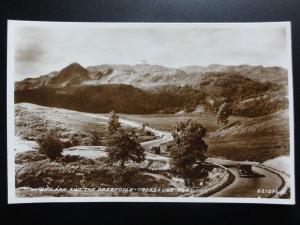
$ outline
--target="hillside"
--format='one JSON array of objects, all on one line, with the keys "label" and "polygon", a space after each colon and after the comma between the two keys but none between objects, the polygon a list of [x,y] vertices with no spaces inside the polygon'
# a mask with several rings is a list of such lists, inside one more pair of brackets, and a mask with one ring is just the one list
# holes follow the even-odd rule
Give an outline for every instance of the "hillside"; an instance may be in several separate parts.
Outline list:
[{"label": "hillside", "polygon": [[37,78],[29,78],[15,83],[15,102],[29,102],[49,106],[54,106],[89,112],[107,112],[113,110],[124,113],[138,113],[142,114],[155,113],[165,113],[192,112],[198,109],[202,112],[216,112],[225,99],[232,105],[232,115],[255,116],[267,115],[278,111],[287,108],[288,104],[287,97],[287,72],[284,68],[274,67],[250,66],[246,65],[236,66],[211,65],[206,67],[196,66],[177,68],[171,68],[158,65],[139,64],[135,65],[103,65],[84,68],[77,63],[73,63],[58,72],[54,72]]},{"label": "hillside", "polygon": [[259,135],[262,136],[271,136],[269,135],[278,136],[288,136],[289,128],[288,126],[289,122],[289,115],[288,110],[283,110],[273,114],[265,116],[255,118],[250,120],[244,121],[238,121],[223,128],[221,128],[210,134],[210,137],[217,138],[225,138],[246,137],[254,137]]},{"label": "hillside", "polygon": [[209,72],[231,73],[237,73],[243,76],[254,80],[260,82],[270,82],[283,83],[287,82],[287,70],[284,68],[275,66],[273,67],[264,67],[260,65],[256,66],[246,65],[231,66],[227,66],[216,64],[212,64],[206,67],[193,66],[181,68],[185,71],[191,71],[191,70],[195,73],[201,73],[201,74]]},{"label": "hillside", "polygon": [[[38,147],[37,140],[50,132],[54,132],[63,143],[66,148],[79,145],[87,146],[96,145],[105,145],[107,124],[107,120],[102,115],[86,113],[51,107],[51,108],[28,103],[22,103],[18,104],[15,104],[15,147],[16,152],[22,152],[30,150],[36,150]],[[136,135],[137,140],[141,142],[155,139],[155,135],[150,131],[145,131],[138,128],[133,128],[123,126],[123,128]]]},{"label": "hillside", "polygon": [[263,116],[244,121],[238,121],[210,133],[207,138],[207,142],[210,147],[208,151],[210,155],[222,156],[228,158],[228,159],[257,161],[262,162],[268,159],[274,158],[278,156],[289,154],[289,115],[288,110],[281,110],[281,111],[265,116]]},{"label": "hillside", "polygon": [[138,64],[133,66],[125,65],[105,65],[88,67],[87,69],[92,75],[88,83],[93,84],[101,84],[122,83],[145,88],[152,88],[153,86],[170,85],[184,86],[185,85],[197,86],[202,79],[203,75],[211,73],[236,74],[253,80],[259,82],[279,82],[277,83],[287,82],[287,70],[280,67],[269,67],[245,65],[235,66],[228,66],[212,64],[206,67],[198,66],[190,66],[178,68],[172,68],[159,65]]},{"label": "hillside", "polygon": [[[58,88],[43,88],[24,90],[19,90],[15,91],[15,103],[27,102],[46,106],[63,108],[86,112],[101,113],[106,113],[113,110],[118,113],[137,114],[168,113],[175,113],[181,109],[187,109],[192,106],[192,108],[201,103],[206,104],[205,99],[206,95],[201,90],[197,90],[187,87],[181,87],[151,91],[146,91],[130,85],[118,84],[105,84],[101,85],[93,86],[86,85]],[[207,111],[211,110],[207,104]]]}]

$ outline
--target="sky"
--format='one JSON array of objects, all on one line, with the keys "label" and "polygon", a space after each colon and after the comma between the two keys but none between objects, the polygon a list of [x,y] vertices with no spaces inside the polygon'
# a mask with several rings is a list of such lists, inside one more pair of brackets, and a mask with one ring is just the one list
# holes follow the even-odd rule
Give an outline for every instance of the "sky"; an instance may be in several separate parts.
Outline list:
[{"label": "sky", "polygon": [[59,70],[73,62],[77,62],[84,67],[103,64],[138,64],[142,63],[157,64],[172,67],[180,67],[192,65],[206,66],[210,64],[237,65],[241,64],[288,67],[288,58],[286,31],[284,27],[257,28],[253,27],[235,28],[156,28],[122,28],[68,27],[19,26],[15,28],[14,44],[15,48],[15,80],[21,80],[28,77],[35,77]]}]

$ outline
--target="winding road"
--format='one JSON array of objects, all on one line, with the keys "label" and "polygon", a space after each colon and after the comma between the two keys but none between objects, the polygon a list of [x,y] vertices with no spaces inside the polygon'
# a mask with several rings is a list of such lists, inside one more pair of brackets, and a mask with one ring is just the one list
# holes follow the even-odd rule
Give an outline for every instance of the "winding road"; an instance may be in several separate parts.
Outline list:
[{"label": "winding road", "polygon": [[[169,158],[165,156],[149,153],[152,147],[161,145],[161,144],[169,142],[173,140],[173,137],[171,133],[158,130],[148,126],[145,126],[145,130],[149,131],[155,134],[155,136],[158,138],[156,139],[140,143],[146,151],[145,155],[146,159],[165,162],[163,163],[167,164],[162,169],[169,169]],[[64,155],[68,154],[71,155],[77,155],[95,159],[96,158],[103,157],[107,157],[106,146],[76,146],[64,150]],[[119,122],[124,126],[128,126],[137,128],[142,127],[142,123],[122,118],[119,118]],[[99,115],[88,113],[81,113],[87,116],[100,119],[108,122],[109,117],[107,116]],[[98,122],[102,124],[104,122]]]},{"label": "winding road", "polygon": [[[164,143],[165,143],[169,142],[173,140],[173,137],[171,133],[163,131],[158,130],[153,128],[149,126],[145,126],[145,130],[149,131],[155,134],[157,138],[158,139],[147,141],[140,144],[145,148],[146,151],[151,149],[154,146],[158,146]],[[123,118],[119,118],[119,122],[123,125],[136,128],[142,127],[143,125],[142,123],[130,120]],[[107,116],[100,115],[88,113],[85,113],[85,115],[103,120],[108,121],[109,117]]]},{"label": "winding road", "polygon": [[220,191],[212,195],[212,197],[256,197],[267,198],[273,195],[275,191],[280,191],[282,184],[282,179],[276,174],[265,169],[261,168],[257,166],[252,167],[253,172],[261,175],[260,177],[244,178],[239,176],[238,172],[236,168],[232,168],[228,169],[235,177],[234,181],[229,185]]},{"label": "winding road", "polygon": [[[225,166],[229,172],[233,174],[235,178],[233,182],[221,190],[210,196],[215,197],[235,197],[268,198],[273,196],[275,191],[280,191],[284,181],[279,174],[265,168],[263,168],[257,165],[253,166],[253,171],[260,176],[248,178],[244,178],[240,177],[237,169],[240,162],[216,158],[212,159],[208,159],[207,162],[212,162],[216,164]],[[158,146],[173,140],[171,133],[159,130],[146,126],[145,129],[154,133],[157,137],[157,139],[141,143],[141,144],[146,150],[146,159],[156,160],[166,162],[166,167],[169,167],[169,158],[165,156],[157,155],[148,152],[154,146]],[[92,158],[105,157],[107,153],[104,146],[79,146],[64,150],[64,154],[68,154],[79,155]],[[122,118],[119,119],[122,125],[133,127],[141,127],[142,123]],[[85,113],[85,116],[93,117],[107,121],[108,117],[107,116]]]}]

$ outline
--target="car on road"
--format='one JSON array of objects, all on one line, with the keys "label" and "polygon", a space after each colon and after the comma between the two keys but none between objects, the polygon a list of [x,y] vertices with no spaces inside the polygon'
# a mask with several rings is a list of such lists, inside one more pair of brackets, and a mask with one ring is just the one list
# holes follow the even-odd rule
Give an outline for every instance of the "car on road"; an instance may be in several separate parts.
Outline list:
[{"label": "car on road", "polygon": [[161,146],[154,146],[151,148],[151,152],[154,154],[161,154],[160,147]]},{"label": "car on road", "polygon": [[240,177],[251,177],[255,176],[255,174],[252,169],[252,165],[250,164],[240,164],[238,168],[238,172]]}]

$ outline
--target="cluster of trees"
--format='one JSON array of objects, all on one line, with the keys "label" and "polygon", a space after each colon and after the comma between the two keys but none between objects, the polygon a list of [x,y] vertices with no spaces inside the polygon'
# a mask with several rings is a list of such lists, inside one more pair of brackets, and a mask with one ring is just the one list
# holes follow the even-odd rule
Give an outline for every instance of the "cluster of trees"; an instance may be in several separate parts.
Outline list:
[{"label": "cluster of trees", "polygon": [[49,88],[15,91],[15,102],[28,102],[41,105],[53,107],[59,107],[74,110],[95,113],[108,113],[113,110],[117,112],[128,113],[134,113],[143,114],[157,112],[157,105],[155,104],[152,96],[138,88],[128,85],[121,85],[111,85],[89,86],[79,86],[60,88],[61,89],[53,88]]},{"label": "cluster of trees", "polygon": [[183,110],[186,112],[190,112],[194,110],[199,104],[206,104],[205,99],[207,95],[205,92],[200,89],[196,89],[188,85],[182,86],[184,87],[176,86],[166,85],[164,86],[151,91],[150,92],[155,98],[157,102],[161,105],[161,110],[162,112],[171,113],[175,113],[181,110]]},{"label": "cluster of trees", "polygon": [[203,89],[209,96],[219,98],[217,97],[233,98],[231,99],[250,96],[254,94],[254,95],[265,92],[273,88],[277,84],[269,83],[264,83],[253,80],[233,72],[229,73],[215,72],[205,73],[202,77],[201,81],[199,84],[199,88]]},{"label": "cluster of trees", "polygon": [[[205,111],[217,113],[220,107],[223,103],[225,97],[232,106],[232,113],[236,115],[251,116],[260,116],[272,113],[287,107],[287,100],[283,97],[273,99],[269,98],[261,98],[251,101],[243,101],[249,99],[254,99],[258,96],[264,96],[272,86],[268,85],[261,85],[260,83],[252,81],[238,83],[234,86],[225,87],[226,82],[217,82],[213,80],[208,80],[196,88],[189,86],[180,87],[178,86],[166,86],[151,90],[144,90],[130,85],[118,84],[113,84],[94,86],[76,86],[57,89],[53,88],[15,90],[15,103],[28,102],[40,105],[54,107],[59,107],[74,110],[95,113],[107,113],[113,110],[118,113],[137,114],[170,113],[175,113],[182,110],[186,112],[191,112],[200,104],[205,107]],[[213,99],[214,103],[207,103],[206,97]]]},{"label": "cluster of trees", "polygon": [[109,85],[89,86],[78,86],[59,88],[47,88],[23,90],[15,90],[15,103],[28,102],[41,105],[53,107],[60,107],[80,111],[95,113],[107,113],[113,110],[118,113],[139,114],[147,114],[163,112],[164,113],[175,113],[183,109],[186,111],[193,111],[196,106],[204,101],[205,97],[205,93],[203,91],[194,89],[188,86],[182,87],[166,87],[155,90],[147,91],[130,85],[118,84],[107,84]]}]

